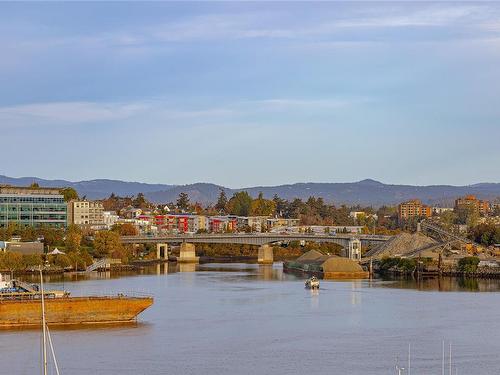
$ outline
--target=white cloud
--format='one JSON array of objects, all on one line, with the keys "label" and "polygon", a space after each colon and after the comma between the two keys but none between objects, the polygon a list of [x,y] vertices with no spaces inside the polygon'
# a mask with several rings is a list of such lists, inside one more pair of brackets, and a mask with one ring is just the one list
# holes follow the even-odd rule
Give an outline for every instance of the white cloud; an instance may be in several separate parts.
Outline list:
[{"label": "white cloud", "polygon": [[339,109],[356,103],[360,103],[367,99],[314,99],[277,98],[273,99],[238,101],[226,103],[216,107],[196,107],[179,109],[176,104],[165,100],[134,101],[121,103],[111,102],[62,102],[40,103],[0,107],[0,128],[49,126],[66,126],[92,124],[121,123],[135,124],[139,125],[145,122],[168,124],[172,126],[192,125],[193,126],[221,122],[245,123],[245,119],[256,114],[276,113],[282,114],[284,118],[294,114],[309,113],[313,111],[326,111]]},{"label": "white cloud", "polygon": [[96,32],[88,35],[40,36],[36,34],[36,25],[32,27],[32,37],[18,40],[14,37],[0,39],[0,47],[9,45],[26,49],[58,48],[64,46],[80,46],[84,48],[110,48],[119,49],[149,46],[156,48],[161,44],[196,41],[213,41],[266,38],[271,39],[322,38],[335,37],[345,40],[343,34],[346,30],[444,26],[462,23],[479,31],[500,31],[498,22],[499,8],[481,4],[445,4],[420,3],[414,4],[354,6],[342,11],[335,11],[334,7],[328,12],[314,14],[297,20],[298,14],[287,10],[268,12],[258,11],[242,13],[227,13],[194,15],[181,20],[150,25],[139,26],[132,29],[117,29],[105,32]]},{"label": "white cloud", "polygon": [[144,111],[147,107],[142,103],[127,103],[123,104],[113,103],[106,103],[106,104],[87,102],[55,102],[53,103],[42,103],[22,105],[6,107],[0,107],[0,123],[8,124],[13,122],[18,123],[60,124],[90,123],[100,121],[112,121],[125,119]]}]

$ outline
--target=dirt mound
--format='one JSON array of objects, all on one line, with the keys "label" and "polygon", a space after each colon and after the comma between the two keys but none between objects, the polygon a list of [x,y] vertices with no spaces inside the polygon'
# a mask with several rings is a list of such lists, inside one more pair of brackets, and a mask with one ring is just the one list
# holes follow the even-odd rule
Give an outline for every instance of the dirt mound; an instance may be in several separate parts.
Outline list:
[{"label": "dirt mound", "polygon": [[365,256],[379,258],[401,256],[407,253],[432,244],[436,244],[435,240],[421,233],[401,233],[379,247],[368,252]]},{"label": "dirt mound", "polygon": [[331,256],[322,264],[322,268],[324,273],[331,272],[337,272],[350,273],[363,272],[362,267],[356,262],[350,259],[333,256]]}]

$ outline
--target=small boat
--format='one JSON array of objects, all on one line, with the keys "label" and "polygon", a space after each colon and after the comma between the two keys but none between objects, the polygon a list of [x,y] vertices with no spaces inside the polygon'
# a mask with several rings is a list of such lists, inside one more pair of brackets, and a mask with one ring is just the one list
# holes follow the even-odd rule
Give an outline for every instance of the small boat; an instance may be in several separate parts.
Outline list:
[{"label": "small boat", "polygon": [[320,285],[319,279],[317,277],[313,276],[312,277],[307,279],[305,282],[305,287],[308,289],[319,289]]}]

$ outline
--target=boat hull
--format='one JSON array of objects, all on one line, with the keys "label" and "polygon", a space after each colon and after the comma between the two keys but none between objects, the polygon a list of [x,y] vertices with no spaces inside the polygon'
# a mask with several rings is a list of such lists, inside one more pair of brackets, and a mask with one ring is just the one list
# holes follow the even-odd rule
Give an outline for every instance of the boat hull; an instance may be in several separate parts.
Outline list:
[{"label": "boat hull", "polygon": [[[65,298],[53,298],[45,300],[46,319],[48,324],[53,325],[105,324],[130,322],[136,320],[136,316],[153,304],[153,298],[149,297],[67,297]],[[32,299],[28,300],[0,300],[0,327],[32,326],[41,325],[41,303],[40,299]]]}]

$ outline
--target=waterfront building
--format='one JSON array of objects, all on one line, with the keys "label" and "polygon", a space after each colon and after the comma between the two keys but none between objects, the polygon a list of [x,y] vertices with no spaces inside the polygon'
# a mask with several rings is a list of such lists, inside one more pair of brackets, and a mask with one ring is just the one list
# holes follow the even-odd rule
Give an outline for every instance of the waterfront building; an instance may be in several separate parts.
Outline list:
[{"label": "waterfront building", "polygon": [[432,216],[432,208],[426,205],[422,204],[422,203],[419,199],[414,199],[409,201],[402,203],[398,205],[398,216],[400,220],[412,218],[417,217],[427,217],[427,218]]},{"label": "waterfront building", "polygon": [[63,228],[67,226],[67,205],[59,188],[25,187],[18,187],[3,185],[0,188],[0,227],[5,227],[12,223],[22,226],[30,226],[34,227],[47,226]]},{"label": "waterfront building", "polygon": [[475,195],[466,195],[455,200],[455,210],[468,209],[472,210],[477,213],[481,215],[487,215],[490,210],[490,206],[488,201],[482,200],[477,199]]},{"label": "waterfront building", "polygon": [[97,201],[77,200],[73,200],[68,203],[68,224],[72,224],[82,226],[97,227],[104,227],[104,208],[102,203]]}]

